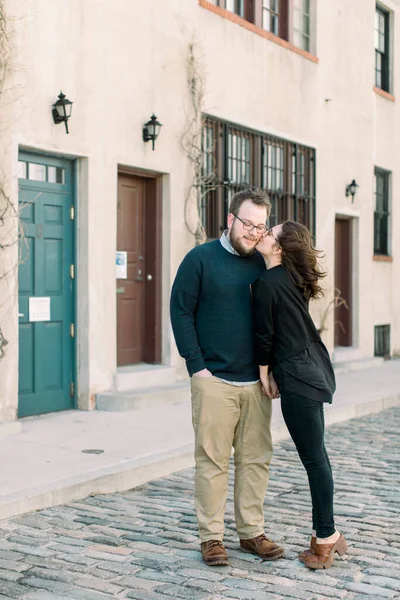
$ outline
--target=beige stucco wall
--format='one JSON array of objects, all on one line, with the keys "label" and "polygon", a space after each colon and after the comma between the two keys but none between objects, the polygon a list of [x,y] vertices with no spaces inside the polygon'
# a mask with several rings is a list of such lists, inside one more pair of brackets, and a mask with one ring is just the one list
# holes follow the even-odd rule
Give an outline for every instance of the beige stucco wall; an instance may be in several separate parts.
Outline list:
[{"label": "beige stucco wall", "polygon": [[[2,168],[10,183],[13,197],[17,199],[16,173],[18,146],[77,158],[78,254],[78,385],[80,407],[93,407],[94,393],[111,388],[116,370],[116,333],[115,272],[117,166],[124,165],[165,174],[163,180],[163,363],[177,365],[182,376],[186,372],[174,346],[168,319],[168,298],[171,282],[181,259],[194,243],[183,220],[183,205],[191,171],[181,147],[181,138],[190,111],[186,75],[189,42],[194,42],[206,74],[204,111],[227,120],[315,147],[317,152],[317,244],[326,251],[328,303],[333,287],[335,213],[357,217],[355,247],[358,267],[355,279],[356,338],[365,354],[373,354],[373,324],[391,323],[393,348],[400,348],[399,304],[394,286],[400,274],[396,259],[396,233],[400,219],[393,205],[392,238],[394,263],[373,263],[373,165],[392,170],[392,199],[396,198],[399,159],[397,114],[399,105],[377,96],[372,90],[374,77],[373,27],[375,2],[371,0],[319,0],[316,18],[316,44],[317,64],[200,7],[197,0],[116,0],[5,0],[13,35],[13,59],[8,102],[3,101],[0,118],[7,126],[1,138]],[[9,316],[12,344],[0,370],[8,373],[0,390],[0,419],[12,418],[17,404],[17,308]],[[50,109],[61,88],[74,103],[68,137],[63,125],[54,126]],[[154,111],[163,125],[154,153],[141,139],[142,126]],[[354,177],[360,185],[353,205],[344,195],[345,187]],[[333,348],[333,316],[323,339]],[[393,10],[400,9],[398,0],[384,2]],[[397,57],[399,53],[400,35],[395,34]],[[312,309],[317,318],[324,305]]]}]

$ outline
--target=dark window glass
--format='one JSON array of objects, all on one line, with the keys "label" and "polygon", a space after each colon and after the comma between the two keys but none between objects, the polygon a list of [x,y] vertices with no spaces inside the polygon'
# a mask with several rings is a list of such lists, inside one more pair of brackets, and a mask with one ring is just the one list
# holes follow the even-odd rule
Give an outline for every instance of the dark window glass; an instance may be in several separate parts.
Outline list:
[{"label": "dark window glass", "polygon": [[386,358],[390,358],[390,325],[380,325],[374,327],[374,352],[375,356],[380,356]]},{"label": "dark window glass", "polygon": [[390,216],[389,207],[389,181],[390,173],[380,169],[375,169],[375,201],[374,224],[374,254],[381,255],[389,255],[389,220]]},{"label": "dark window glass", "polygon": [[383,90],[389,92],[389,13],[388,13],[377,6],[375,13],[375,86]]}]

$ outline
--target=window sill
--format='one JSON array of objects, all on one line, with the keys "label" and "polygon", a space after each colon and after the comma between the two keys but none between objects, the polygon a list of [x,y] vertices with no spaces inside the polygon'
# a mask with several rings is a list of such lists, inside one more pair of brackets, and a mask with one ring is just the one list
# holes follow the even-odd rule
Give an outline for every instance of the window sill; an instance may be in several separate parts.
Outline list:
[{"label": "window sill", "polygon": [[393,262],[393,258],[392,256],[384,255],[376,255],[376,254],[372,256],[373,261],[380,262],[387,262],[391,263]]},{"label": "window sill", "polygon": [[373,90],[377,95],[378,95],[390,101],[395,102],[396,100],[395,96],[375,86],[374,85]]},{"label": "window sill", "polygon": [[319,59],[310,53],[299,48],[287,41],[259,27],[237,15],[223,8],[217,6],[206,0],[198,0],[200,6],[243,27],[248,30],[285,48],[297,54],[314,63],[319,63]]}]

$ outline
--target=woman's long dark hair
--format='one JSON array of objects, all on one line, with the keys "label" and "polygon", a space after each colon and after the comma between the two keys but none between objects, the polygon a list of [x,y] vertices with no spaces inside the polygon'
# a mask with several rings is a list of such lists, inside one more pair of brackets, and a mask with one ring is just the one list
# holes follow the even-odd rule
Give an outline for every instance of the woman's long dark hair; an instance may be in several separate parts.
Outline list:
[{"label": "woman's long dark hair", "polygon": [[304,296],[306,300],[321,298],[324,294],[323,289],[319,284],[319,280],[328,274],[321,270],[317,259],[322,257],[322,253],[313,247],[311,234],[305,226],[299,223],[292,221],[285,221],[282,225],[282,229],[277,240],[282,249],[282,264],[287,270],[295,284]]}]

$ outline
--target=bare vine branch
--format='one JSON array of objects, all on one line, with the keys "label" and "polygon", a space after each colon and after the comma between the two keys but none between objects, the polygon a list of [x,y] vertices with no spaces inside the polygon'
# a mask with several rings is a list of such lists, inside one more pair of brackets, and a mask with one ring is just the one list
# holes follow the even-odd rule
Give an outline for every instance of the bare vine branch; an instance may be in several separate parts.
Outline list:
[{"label": "bare vine branch", "polygon": [[[328,329],[327,325],[327,321],[329,316],[331,312],[340,307],[343,306],[348,310],[348,305],[345,299],[341,295],[341,290],[335,288],[334,292],[334,296],[332,300],[328,304],[324,310],[321,317],[319,326],[318,331],[320,334]],[[344,327],[341,321],[335,321],[334,323],[339,325],[344,333]]]},{"label": "bare vine branch", "polygon": [[[10,248],[25,240],[24,233],[20,217],[18,204],[14,203],[7,191],[8,187],[6,178],[0,172],[0,281],[6,281],[10,275],[16,276],[16,272],[21,259],[19,255],[16,264],[9,264],[9,257],[7,254]],[[0,104],[2,109],[4,109],[4,97],[6,80],[11,68],[11,45],[7,19],[3,0],[0,0]],[[0,321],[0,361],[5,357],[5,348],[9,342],[4,335]],[[24,244],[19,245],[19,252],[22,252]]]},{"label": "bare vine branch", "polygon": [[[192,164],[192,179],[185,200],[185,223],[189,231],[195,238],[197,244],[204,243],[208,237],[202,222],[205,197],[216,188],[216,174],[214,169],[210,170],[205,170],[205,156],[212,153],[213,148],[207,148],[203,133],[203,124],[204,94],[205,76],[201,60],[198,54],[199,50],[195,42],[190,42],[187,71],[187,81],[191,106],[187,125],[181,139],[182,148]],[[195,212],[194,219],[190,218],[192,212]]]}]

